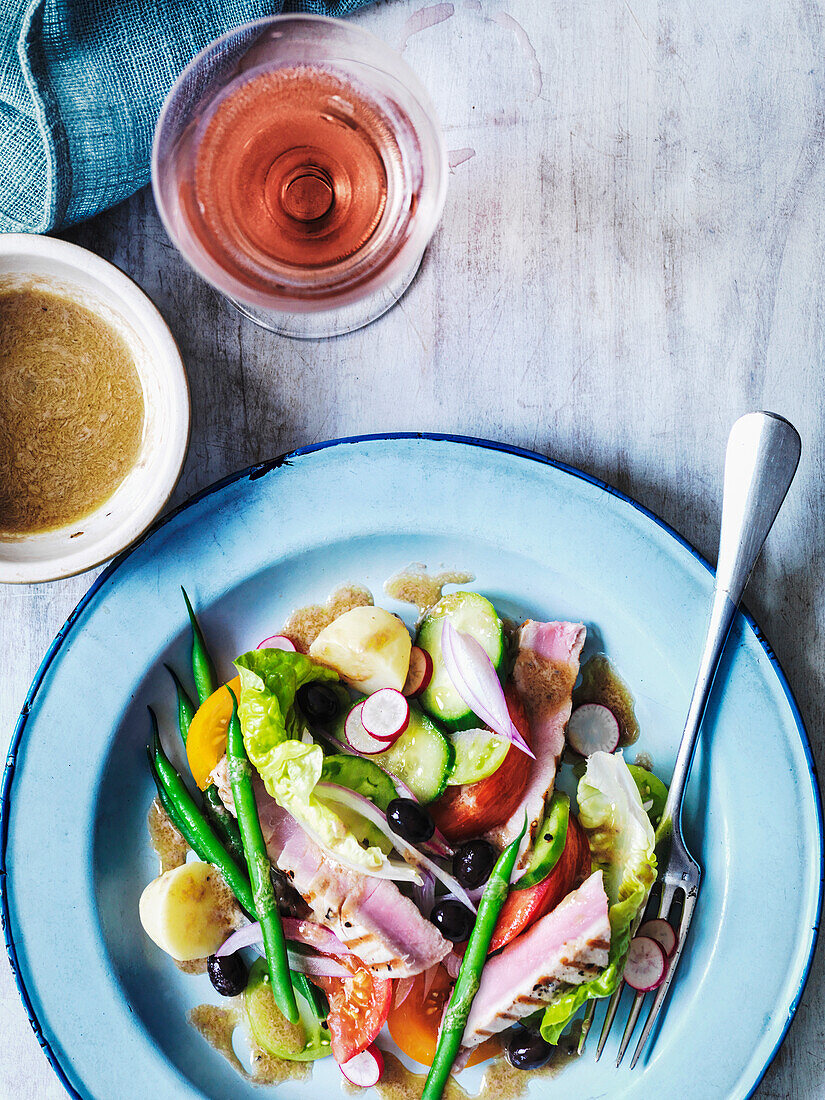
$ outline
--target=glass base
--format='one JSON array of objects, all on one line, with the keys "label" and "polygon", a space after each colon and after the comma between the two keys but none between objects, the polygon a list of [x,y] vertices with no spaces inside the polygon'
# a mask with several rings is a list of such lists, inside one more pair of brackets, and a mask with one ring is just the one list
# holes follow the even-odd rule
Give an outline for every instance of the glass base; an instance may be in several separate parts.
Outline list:
[{"label": "glass base", "polygon": [[242,303],[228,295],[224,297],[240,313],[262,327],[277,334],[296,339],[322,339],[342,335],[367,326],[395,305],[411,284],[421,264],[423,252],[411,267],[380,290],[357,302],[330,310],[318,310],[311,312],[285,313]]}]

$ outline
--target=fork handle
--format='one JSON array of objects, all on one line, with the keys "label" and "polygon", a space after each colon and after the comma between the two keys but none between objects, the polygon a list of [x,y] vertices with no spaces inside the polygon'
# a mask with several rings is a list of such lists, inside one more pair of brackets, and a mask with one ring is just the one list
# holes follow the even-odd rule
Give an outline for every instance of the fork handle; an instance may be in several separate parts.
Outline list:
[{"label": "fork handle", "polygon": [[738,418],[730,432],[726,453],[720,542],[709,625],[659,833],[663,839],[675,831],[680,837],[682,803],[703,716],[727,637],[745,587],[765,540],[788,491],[798,465],[801,449],[800,435],[787,420],[773,413],[753,412]]}]

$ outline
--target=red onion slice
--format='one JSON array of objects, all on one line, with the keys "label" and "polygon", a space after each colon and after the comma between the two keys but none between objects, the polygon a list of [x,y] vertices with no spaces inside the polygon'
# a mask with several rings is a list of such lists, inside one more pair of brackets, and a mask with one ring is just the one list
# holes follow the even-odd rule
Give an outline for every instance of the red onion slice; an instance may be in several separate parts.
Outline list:
[{"label": "red onion slice", "polygon": [[408,977],[406,978],[398,979],[396,983],[396,989],[394,1003],[394,1007],[397,1008],[404,1003],[411,991],[415,981],[415,977]]},{"label": "red onion slice", "polygon": [[[375,756],[362,753],[354,749],[349,745],[340,741],[325,731],[317,729],[313,733],[339,752],[369,760],[377,765],[393,782],[400,797],[406,797],[417,803],[418,799],[411,788],[386,768],[379,764]],[[447,859],[452,858],[454,850],[437,827],[432,838],[421,846],[435,856]]]},{"label": "red onion slice", "polygon": [[230,935],[218,949],[215,953],[216,957],[223,957],[234,953],[242,949],[262,942],[262,932],[259,922],[252,922],[244,926]]},{"label": "red onion slice", "polygon": [[351,971],[329,956],[321,955],[306,955],[288,949],[287,953],[289,965],[292,970],[306,974],[310,976],[347,978],[351,976]]},{"label": "red onion slice", "polygon": [[426,870],[421,873],[424,880],[423,886],[413,887],[413,899],[417,907],[423,915],[428,919],[433,908],[435,899],[435,877],[430,871]]},{"label": "red onion slice", "polygon": [[475,913],[476,908],[467,893],[455,877],[445,871],[432,860],[395,833],[388,824],[385,814],[367,798],[347,788],[335,784],[317,783],[314,789],[319,796],[342,803],[365,817],[379,828],[406,860],[423,870],[428,870]]},{"label": "red onion slice", "polygon": [[465,703],[494,732],[508,739],[534,760],[536,756],[524,740],[510,717],[503,689],[491,660],[482,646],[469,634],[457,631],[449,620],[445,620],[442,627],[441,643],[445,667],[454,686]]},{"label": "red onion slice", "polygon": [[[299,920],[292,918],[282,918],[282,924],[286,940],[303,944],[311,947],[324,954],[331,955],[347,955],[352,953],[331,930],[316,922]],[[262,934],[259,922],[252,922],[245,925],[228,937],[215,954],[220,957],[232,954],[243,948],[262,943]]]},{"label": "red onion slice", "polygon": [[285,939],[301,943],[314,948],[323,954],[340,955],[349,955],[350,951],[331,930],[316,922],[299,920],[292,918],[282,918],[282,923]]},{"label": "red onion slice", "polygon": [[458,955],[453,951],[444,958],[443,963],[451,979],[457,979],[462,963],[462,957]]}]

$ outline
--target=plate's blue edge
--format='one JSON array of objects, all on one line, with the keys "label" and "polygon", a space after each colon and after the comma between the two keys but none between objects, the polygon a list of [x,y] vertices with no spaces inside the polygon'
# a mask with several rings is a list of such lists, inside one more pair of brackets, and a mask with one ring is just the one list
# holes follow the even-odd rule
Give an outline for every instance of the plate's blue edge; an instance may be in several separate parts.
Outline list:
[{"label": "plate's blue edge", "polygon": [[[35,697],[50,665],[86,605],[127,558],[147,539],[180,513],[206,497],[243,478],[255,480],[301,456],[341,445],[390,440],[419,439],[463,444],[503,452],[551,466],[596,486],[628,504],[651,520],[685,548],[712,574],[713,569],[697,549],[657,515],[621,491],[590,474],[536,452],[501,442],[444,433],[394,432],[339,438],[299,448],[263,463],[253,465],[211,484],[188,499],[157,521],[99,575],[71,613],[49,647],[35,675],[15,727],[0,787],[0,918],[6,949],[16,984],[33,1030],[47,1058],[69,1095],[78,1100],[87,1100],[71,1084],[53,1049],[44,1035],[19,971],[16,950],[11,934],[8,905],[6,853],[11,792],[17,752]],[[818,794],[819,781],[810,743],[802,716],[780,663],[767,640],[751,615],[743,608],[742,613],[773,666],[789,704],[801,739],[809,770]],[[749,1093],[752,1097],[782,1044],[796,1012],[809,976],[817,943],[823,900],[824,874],[820,879],[819,897],[809,957],[780,1038]],[[821,797],[815,800],[821,853],[825,841]]]}]

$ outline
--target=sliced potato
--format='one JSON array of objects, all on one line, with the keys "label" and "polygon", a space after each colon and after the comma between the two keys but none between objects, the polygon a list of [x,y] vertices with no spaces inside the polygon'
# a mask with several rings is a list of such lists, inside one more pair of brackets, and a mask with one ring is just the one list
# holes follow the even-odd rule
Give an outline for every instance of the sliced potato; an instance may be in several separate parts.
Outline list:
[{"label": "sliced potato", "polygon": [[231,893],[217,870],[207,862],[193,861],[164,873],[147,885],[140,898],[139,913],[144,930],[157,945],[178,961],[188,961],[212,955],[233,930],[237,907]]},{"label": "sliced potato", "polygon": [[407,628],[401,620],[384,609],[372,606],[364,606],[351,609],[336,619],[320,633],[311,646],[309,652],[312,658],[336,670],[344,681],[366,695],[383,688],[394,688],[400,691],[404,686],[409,668],[411,641]]}]

